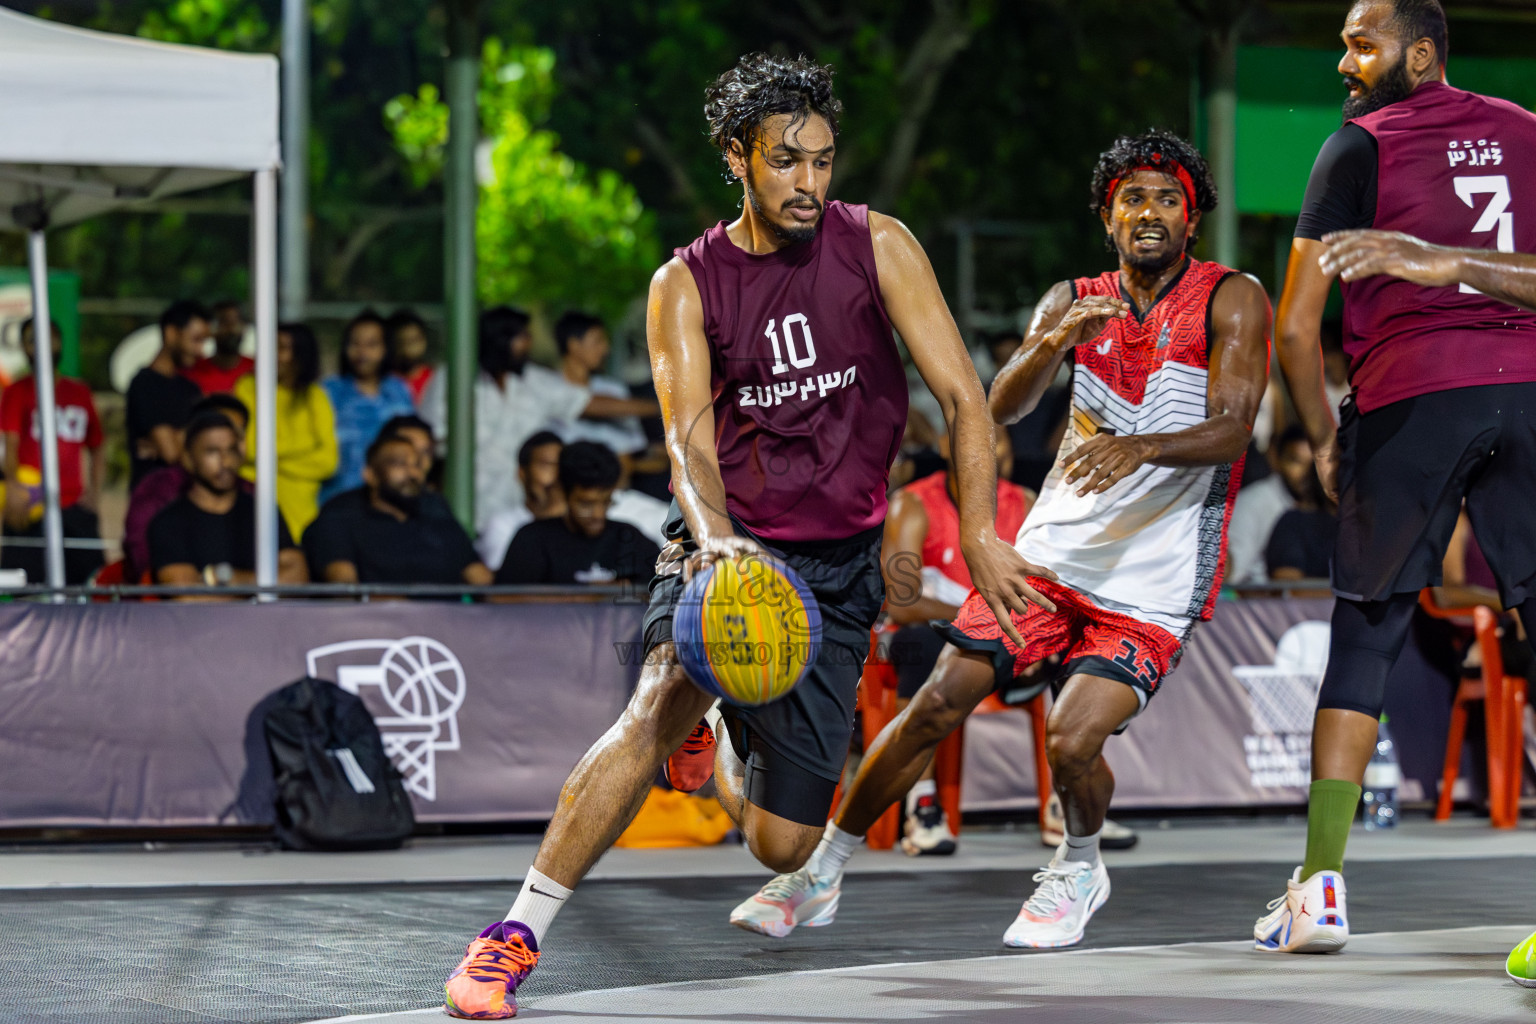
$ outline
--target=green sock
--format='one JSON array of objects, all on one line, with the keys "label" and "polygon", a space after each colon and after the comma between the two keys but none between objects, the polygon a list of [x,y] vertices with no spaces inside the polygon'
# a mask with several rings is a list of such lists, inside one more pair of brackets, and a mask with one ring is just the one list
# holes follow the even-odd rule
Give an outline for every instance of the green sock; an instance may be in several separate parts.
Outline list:
[{"label": "green sock", "polygon": [[1308,810],[1308,831],[1305,857],[1300,877],[1303,881],[1321,870],[1342,871],[1345,850],[1362,789],[1360,785],[1340,779],[1322,779],[1311,782]]}]

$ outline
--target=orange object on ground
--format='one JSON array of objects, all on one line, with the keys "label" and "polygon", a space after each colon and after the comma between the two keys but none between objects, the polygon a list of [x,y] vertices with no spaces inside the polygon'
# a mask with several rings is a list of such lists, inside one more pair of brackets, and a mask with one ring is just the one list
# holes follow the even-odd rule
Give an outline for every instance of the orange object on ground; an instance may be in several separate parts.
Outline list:
[{"label": "orange object on ground", "polygon": [[718,845],[735,826],[717,800],[653,786],[639,813],[617,840],[615,846],[639,849],[652,849]]}]

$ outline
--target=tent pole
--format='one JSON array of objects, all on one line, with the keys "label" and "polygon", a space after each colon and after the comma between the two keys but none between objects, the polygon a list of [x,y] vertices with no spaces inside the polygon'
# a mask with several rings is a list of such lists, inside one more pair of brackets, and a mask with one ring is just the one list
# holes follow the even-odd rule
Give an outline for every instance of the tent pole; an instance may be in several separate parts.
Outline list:
[{"label": "tent pole", "polygon": [[52,357],[51,318],[48,290],[48,267],[44,229],[39,225],[28,232],[28,247],[31,276],[35,356],[33,360],[37,405],[37,423],[39,427],[44,498],[44,527],[46,582],[50,587],[61,588],[65,583],[62,519],[60,503],[60,473],[57,429],[56,390]]},{"label": "tent pole", "polygon": [[256,581],[259,586],[273,586],[277,581],[278,511],[276,497],[277,460],[276,455],[276,295],[277,231],[276,170],[269,168],[255,172],[254,188],[252,273],[254,284],[254,318],[256,333],[256,408],[253,413],[256,432]]},{"label": "tent pole", "polygon": [[475,175],[475,149],[479,134],[478,89],[480,77],[480,57],[477,26],[478,0],[448,0],[448,54],[445,91],[449,112],[449,132],[445,165],[445,286],[448,455],[445,476],[447,496],[458,519],[473,536],[477,515],[493,510],[475,510],[475,440],[474,384],[477,370],[476,341],[476,210],[478,186]]},{"label": "tent pole", "polygon": [[283,320],[305,320],[308,300],[309,130],[309,0],[283,0],[281,146],[285,166],[281,178],[281,261],[280,307]]}]

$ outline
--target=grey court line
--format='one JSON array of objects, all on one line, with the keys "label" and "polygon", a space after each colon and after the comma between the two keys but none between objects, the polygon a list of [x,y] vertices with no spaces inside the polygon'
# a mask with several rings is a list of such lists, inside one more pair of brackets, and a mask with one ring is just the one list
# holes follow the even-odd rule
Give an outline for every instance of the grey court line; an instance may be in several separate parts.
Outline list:
[{"label": "grey court line", "polygon": [[[939,962],[948,965],[981,963],[1003,960],[1054,958],[1199,947],[1205,948],[1252,947],[1252,940],[1192,941],[1153,945],[1143,945],[1047,951],[1030,954],[1000,954],[940,961],[910,961],[803,970],[751,976],[753,980],[760,981],[827,974],[847,975],[861,972],[889,970],[895,968],[929,966]],[[1443,929],[1425,929],[1360,933],[1351,938],[1448,935],[1465,932],[1485,931],[1492,927],[1530,928],[1534,926],[1517,924],[1510,926],[1475,925]],[[442,1014],[442,1005],[438,1004],[427,1008],[372,1014],[350,1015],[306,1022],[302,1024],[346,1024],[411,1015]],[[566,995],[616,995],[713,981],[724,982],[738,980],[733,977],[679,982],[669,982],[590,990]],[[1269,954],[1277,959],[1291,954]]]}]

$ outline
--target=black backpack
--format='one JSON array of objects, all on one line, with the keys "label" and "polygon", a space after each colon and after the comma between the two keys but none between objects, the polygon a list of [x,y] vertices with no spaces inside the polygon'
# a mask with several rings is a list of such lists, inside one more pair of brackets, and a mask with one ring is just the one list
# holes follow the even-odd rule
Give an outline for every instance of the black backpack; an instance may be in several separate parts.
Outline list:
[{"label": "black backpack", "polygon": [[275,832],[283,846],[297,850],[357,850],[398,848],[414,829],[414,815],[399,774],[385,754],[379,731],[362,700],[333,683],[307,677],[274,692],[263,723],[275,781]]}]

